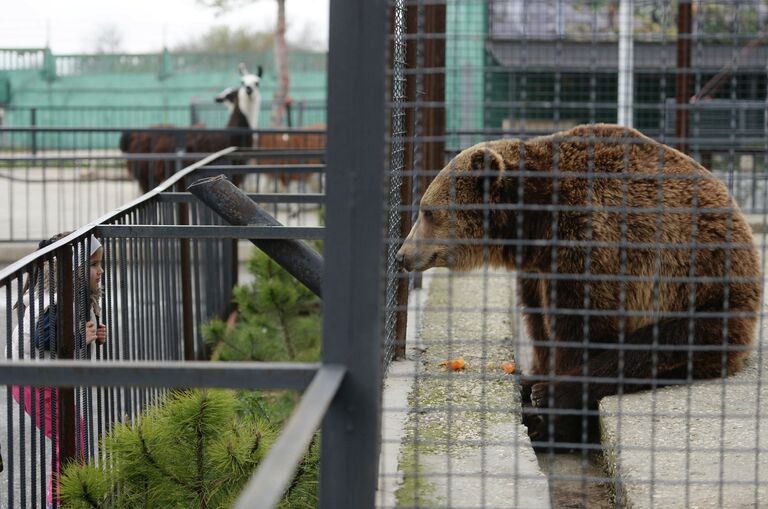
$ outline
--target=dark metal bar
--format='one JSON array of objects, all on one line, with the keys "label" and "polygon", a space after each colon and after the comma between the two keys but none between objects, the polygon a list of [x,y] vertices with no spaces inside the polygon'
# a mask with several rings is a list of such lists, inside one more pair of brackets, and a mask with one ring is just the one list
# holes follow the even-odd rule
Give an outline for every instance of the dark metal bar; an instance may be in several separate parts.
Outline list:
[{"label": "dark metal bar", "polygon": [[259,239],[323,239],[325,227],[258,226],[232,226],[228,225],[220,226],[200,225],[178,226],[156,225],[106,225],[97,227],[96,231],[100,236],[112,238],[146,238],[217,239],[238,239],[242,238]]},{"label": "dark metal bar", "polygon": [[331,0],[329,58],[328,129],[327,162],[332,171],[327,173],[327,225],[325,257],[332,262],[327,264],[324,278],[323,363],[345,365],[348,371],[323,423],[322,438],[319,508],[325,509],[374,507],[377,478],[381,379],[380,321],[383,213],[383,180],[385,145],[385,130],[387,1],[383,0]]},{"label": "dark metal bar", "polygon": [[691,78],[690,74],[691,64],[692,7],[690,0],[681,0],[678,5],[677,64],[676,87],[676,111],[675,134],[679,141],[676,148],[685,154],[687,147],[688,127],[688,106],[691,93]]},{"label": "dark metal bar", "polygon": [[[31,150],[32,154],[37,154],[37,131],[35,130],[31,132]],[[33,128],[37,126],[37,108],[30,108],[30,124]]]},{"label": "dark metal bar", "polygon": [[[198,159],[206,158],[210,153],[192,152],[181,154],[170,152],[157,152],[149,154],[133,153],[135,154],[123,153],[118,154],[64,155],[51,156],[42,154],[38,155],[13,154],[0,156],[0,161],[4,162],[61,161],[78,161],[82,160],[97,161],[127,160],[134,161],[148,161],[163,160],[168,161]],[[238,155],[256,159],[263,158],[278,159],[282,158],[299,159],[315,159],[322,158],[326,152],[297,149],[293,151],[237,151]]]},{"label": "dark metal bar", "polygon": [[[325,195],[320,193],[300,193],[296,194],[286,193],[246,193],[246,196],[257,203],[298,203],[321,204],[325,202]],[[196,201],[192,194],[187,192],[168,192],[160,195],[158,200],[162,202],[169,202],[171,203]]]},{"label": "dark metal bar", "polygon": [[[313,377],[320,368],[320,364],[300,363],[216,362],[200,361],[138,361],[124,362],[107,360],[97,363],[86,360],[74,361],[58,361],[42,360],[38,361],[2,360],[0,364],[0,385],[17,385],[58,386],[60,395],[66,390],[61,387],[88,386],[141,387],[155,387],[160,386],[172,388],[197,387],[283,389],[304,390],[309,385]],[[62,433],[62,440],[66,442],[67,436]],[[74,446],[74,434],[71,441]]]},{"label": "dark metal bar", "polygon": [[[193,194],[230,224],[237,225],[257,225],[271,227],[282,226],[279,222],[252,201],[240,190],[223,176],[201,179],[193,183],[189,189]],[[251,239],[252,242],[318,296],[322,296],[323,259],[317,252],[304,242],[296,240],[285,240]]]},{"label": "dark metal bar", "polygon": [[325,153],[325,149],[297,148],[293,148],[288,150],[280,149],[247,149],[239,150],[237,154],[256,159],[263,157],[276,158],[282,158],[282,157],[294,159],[309,158],[315,159],[324,157]]},{"label": "dark metal bar", "polygon": [[288,486],[301,459],[338,389],[346,371],[340,366],[327,365],[320,368],[282,432],[266,457],[239,496],[235,509],[270,509],[276,506]]},{"label": "dark metal bar", "polygon": [[321,164],[293,164],[289,165],[261,165],[257,166],[237,165],[210,165],[198,169],[195,174],[198,176],[214,176],[222,173],[247,174],[298,174],[321,173],[325,171],[326,166]]},{"label": "dark metal bar", "polygon": [[[171,134],[180,133],[184,134],[195,133],[253,134],[325,134],[326,130],[322,129],[286,128],[262,128],[258,129],[236,128],[167,127],[156,127],[136,128],[132,127],[128,129],[135,132],[162,134]],[[127,129],[123,127],[80,127],[58,126],[54,127],[48,126],[20,126],[6,127],[0,126],[0,132],[42,132],[65,133],[120,133]]]},{"label": "dark metal bar", "polygon": [[[184,359],[189,361],[196,359],[194,344],[194,328],[192,294],[190,241],[188,237],[180,239],[180,259],[181,281],[182,305],[182,326],[184,346]],[[178,207],[178,215],[177,224],[182,225],[189,225],[189,204],[185,203],[180,203]]]},{"label": "dark metal bar", "polygon": [[[59,419],[59,464],[63,465],[76,458],[76,439],[75,428],[76,412],[74,391],[72,387],[61,387],[58,391]],[[75,327],[74,316],[75,305],[58,305],[57,321],[58,341],[56,359],[75,359]],[[60,273],[57,286],[59,293],[57,302],[64,303],[75,303],[73,279],[74,272],[73,263],[73,245],[65,245],[59,247],[56,256]],[[42,384],[43,372],[36,372],[37,383],[34,379],[26,383],[33,383],[37,385],[60,386],[56,384]],[[5,383],[23,383],[15,377]],[[4,375],[10,371],[2,370]],[[18,360],[15,365],[21,365]]]}]

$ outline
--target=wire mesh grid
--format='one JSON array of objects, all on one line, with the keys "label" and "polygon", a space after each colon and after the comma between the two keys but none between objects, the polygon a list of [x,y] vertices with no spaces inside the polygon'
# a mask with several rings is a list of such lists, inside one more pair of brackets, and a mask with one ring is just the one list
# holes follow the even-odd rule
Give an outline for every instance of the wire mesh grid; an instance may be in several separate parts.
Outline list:
[{"label": "wire mesh grid", "polygon": [[[403,172],[405,163],[406,137],[406,120],[405,107],[406,97],[405,82],[406,50],[405,33],[406,15],[404,1],[399,1],[392,6],[391,26],[390,30],[392,35],[391,56],[392,68],[391,81],[392,85],[391,138],[388,200],[387,236],[391,238],[399,237],[401,232],[401,213],[399,205],[402,201]],[[401,279],[397,277],[397,244],[387,244],[385,293],[386,309],[384,332],[384,366],[388,366],[390,361],[395,357],[398,349],[397,326],[398,316],[398,291]]]},{"label": "wire mesh grid", "polygon": [[[409,188],[398,205],[388,196],[389,216],[414,217],[410,233],[386,232],[410,283],[404,360],[391,362],[384,384],[378,507],[709,507],[760,506],[768,496],[766,443],[761,434],[764,394],[763,273],[766,189],[766,53],[763,29],[768,18],[768,2],[732,2],[415,0],[389,3],[392,11],[403,15],[406,46],[405,95],[397,101],[396,68],[390,69],[394,90],[390,104],[392,169],[397,168],[398,107],[406,108],[403,177]],[[424,122],[431,108],[444,110],[443,132]],[[439,161],[424,157],[435,140],[445,143]],[[403,308],[387,296],[385,318]],[[443,82],[444,97],[426,84],[427,77]],[[446,57],[441,66],[427,62],[435,50]],[[397,54],[398,36],[390,37],[390,50]]]}]

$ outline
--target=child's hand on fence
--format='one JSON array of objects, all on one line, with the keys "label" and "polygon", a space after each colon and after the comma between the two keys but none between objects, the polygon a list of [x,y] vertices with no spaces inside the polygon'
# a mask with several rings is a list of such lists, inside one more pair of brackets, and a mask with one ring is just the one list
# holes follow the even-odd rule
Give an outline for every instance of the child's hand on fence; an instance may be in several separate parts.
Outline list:
[{"label": "child's hand on fence", "polygon": [[102,324],[97,327],[95,323],[89,320],[86,324],[86,344],[89,345],[96,341],[100,344],[104,344],[107,340],[107,336],[106,325]]},{"label": "child's hand on fence", "polygon": [[96,338],[99,344],[103,344],[106,343],[107,339],[107,330],[106,325],[102,324],[101,323],[98,327],[97,332],[97,338]]}]

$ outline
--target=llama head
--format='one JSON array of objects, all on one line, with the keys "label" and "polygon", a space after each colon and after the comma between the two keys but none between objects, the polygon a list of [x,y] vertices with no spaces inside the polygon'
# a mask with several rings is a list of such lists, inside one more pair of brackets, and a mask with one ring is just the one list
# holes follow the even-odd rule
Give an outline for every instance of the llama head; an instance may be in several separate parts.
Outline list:
[{"label": "llama head", "polygon": [[238,91],[238,105],[241,110],[248,120],[249,126],[253,129],[258,128],[258,121],[261,103],[260,83],[262,72],[262,67],[258,66],[257,74],[250,73],[247,69],[244,63],[240,63],[239,67],[241,78],[241,85]]},{"label": "llama head", "polygon": [[223,103],[227,108],[229,114],[231,115],[234,109],[237,102],[238,97],[239,89],[234,87],[228,87],[223,90],[214,98],[215,102],[219,103]]}]

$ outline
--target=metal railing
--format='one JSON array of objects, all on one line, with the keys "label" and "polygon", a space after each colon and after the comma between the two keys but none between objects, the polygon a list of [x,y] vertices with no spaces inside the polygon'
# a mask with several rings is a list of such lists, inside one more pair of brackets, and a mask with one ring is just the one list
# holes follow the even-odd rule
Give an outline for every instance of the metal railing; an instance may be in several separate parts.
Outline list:
[{"label": "metal railing", "polygon": [[[218,128],[226,125],[228,113],[220,104],[200,102],[182,106],[82,106],[29,106],[7,105],[0,117],[0,127],[82,127],[87,128],[120,126],[135,128],[142,128],[156,124],[190,126],[201,123],[210,128]],[[37,134],[30,130],[28,135],[9,140],[10,134],[0,138],[0,150],[15,149],[33,151],[51,149],[94,149],[115,148],[120,133],[92,138],[84,136],[61,139],[49,134]],[[326,107],[323,101],[307,100],[295,100],[290,109],[290,127],[315,126],[326,122]],[[268,127],[272,104],[265,100],[261,107],[260,119],[263,127]],[[308,93],[323,94],[324,90],[311,89]],[[69,146],[60,146],[63,140]],[[299,94],[300,90],[293,93]]]},{"label": "metal railing", "polygon": [[[91,434],[92,414],[105,430],[126,408],[125,394],[132,394],[131,404],[136,410],[170,387],[233,387],[306,389],[306,393],[273,449],[245,490],[237,507],[270,507],[279,500],[317,426],[323,421],[320,507],[359,507],[372,506],[376,479],[380,353],[378,346],[378,271],[382,242],[376,226],[381,216],[381,173],[384,150],[384,3],[335,2],[332,47],[338,48],[330,64],[342,78],[355,61],[355,75],[362,68],[364,79],[336,79],[331,84],[332,109],[329,120],[337,135],[330,140],[327,160],[339,170],[328,175],[327,228],[205,226],[216,223],[182,190],[193,178],[221,174],[321,172],[320,163],[287,169],[276,162],[262,166],[216,164],[224,157],[233,155],[233,148],[221,151],[187,167],[148,193],[53,244],[17,262],[0,273],[0,294],[19,293],[23,273],[52,268],[45,260],[55,259],[63,274],[57,302],[64,302],[73,295],[87,294],[84,270],[72,257],[73,250],[83,258],[91,233],[104,239],[107,268],[105,311],[108,330],[115,331],[105,356],[92,363],[72,325],[79,323],[66,305],[57,316],[63,339],[45,355],[0,362],[0,384],[57,387],[61,426],[61,452],[46,451],[44,430],[31,430],[41,412],[40,398],[34,390],[30,421],[17,409],[8,422],[35,435],[39,447],[31,453],[42,462],[24,459],[8,438],[10,485],[19,479],[12,505],[41,505],[46,497],[45,464],[55,470],[57,458],[99,453]],[[226,292],[232,283],[220,272],[207,279],[206,259],[227,266],[233,258],[226,252],[232,238],[315,238],[324,235],[326,242],[323,360],[320,364],[202,363],[191,359],[203,358],[197,326],[227,303]],[[147,338],[166,327],[167,348],[153,350]],[[158,327],[153,318],[170,315],[178,317]],[[364,20],[365,31],[352,30],[352,20]],[[130,269],[141,262],[147,265],[142,273]],[[210,243],[211,258],[205,257],[203,243]],[[171,297],[157,310],[158,296]],[[186,255],[190,259],[189,274],[183,273]],[[14,314],[10,299],[5,305],[8,316]],[[82,314],[83,300],[71,310]],[[25,476],[33,464],[38,476]],[[159,263],[164,252],[172,263]],[[380,38],[360,37],[381,31]],[[42,304],[32,298],[30,310]]]},{"label": "metal railing", "polygon": [[[294,225],[307,224],[305,210],[316,207],[324,186],[321,172],[325,151],[325,131],[313,129],[241,131],[220,129],[168,128],[123,129],[119,128],[39,128],[0,128],[0,147],[7,149],[0,152],[0,195],[3,199],[0,208],[0,242],[36,242],[60,231],[71,230],[113,209],[115,204],[128,202],[139,195],[142,187],[150,189],[161,183],[163,179],[208,154],[187,152],[186,137],[236,135],[241,139],[256,134],[262,142],[260,148],[239,152],[239,160],[221,159],[219,163],[241,163],[250,160],[260,165],[260,169],[241,175],[240,182],[245,190],[263,195],[258,198],[273,215],[281,215],[283,223]],[[154,136],[171,137],[173,141],[164,152],[120,153],[118,137],[126,131]],[[33,151],[15,148],[15,139],[25,144],[34,136],[47,139],[48,149]],[[294,203],[288,212],[281,211],[277,202]],[[109,139],[114,142],[110,150],[97,148],[107,144]],[[69,149],[74,145],[83,145],[84,149]]]},{"label": "metal railing", "polygon": [[[262,227],[222,227],[215,215],[186,192],[172,192],[207,172],[243,173],[264,171],[263,167],[214,165],[235,150],[231,148],[207,157],[183,170],[152,191],[6,268],[0,275],[0,293],[6,299],[3,308],[6,342],[7,369],[5,403],[5,492],[9,507],[35,507],[51,497],[50,472],[69,457],[100,458],[97,439],[115,423],[132,417],[170,387],[209,386],[306,388],[309,383],[308,371],[321,373],[322,388],[313,389],[313,406],[327,398],[325,384],[338,384],[340,370],[296,365],[294,374],[285,366],[255,367],[254,384],[230,375],[246,368],[192,362],[207,358],[200,334],[200,324],[214,316],[222,316],[228,308],[237,274],[232,238],[322,237],[322,228]],[[87,256],[91,235],[101,238],[104,246],[105,281],[100,322],[106,324],[110,339],[103,347],[87,347],[83,342],[88,303]],[[19,338],[52,304],[73,301],[74,307],[57,305],[58,344],[25,349]],[[48,382],[50,372],[64,374],[64,381]],[[59,389],[43,391],[26,387],[27,383]],[[81,379],[77,374],[83,366],[94,375]],[[63,358],[78,367],[62,368]],[[297,201],[318,201],[323,197],[317,196]],[[38,425],[42,419],[50,421],[47,427]],[[15,307],[17,301],[27,304]]]}]

